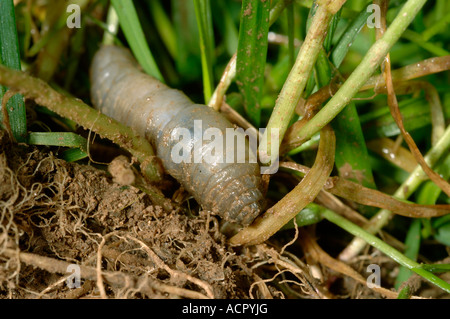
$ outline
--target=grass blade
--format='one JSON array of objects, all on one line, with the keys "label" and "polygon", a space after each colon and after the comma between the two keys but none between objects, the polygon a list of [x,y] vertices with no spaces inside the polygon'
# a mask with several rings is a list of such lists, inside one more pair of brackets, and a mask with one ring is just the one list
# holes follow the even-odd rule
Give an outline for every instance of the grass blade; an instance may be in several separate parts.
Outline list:
[{"label": "grass blade", "polygon": [[214,39],[210,4],[209,0],[194,0],[195,10],[199,34],[203,80],[203,86],[205,103],[208,103],[213,93],[214,89],[213,61],[214,55]]},{"label": "grass blade", "polygon": [[[360,120],[364,128],[365,136],[368,139],[380,137],[388,137],[397,136],[400,132],[400,130],[392,117],[389,113],[385,113],[388,111],[387,107],[384,107],[365,114],[360,117]],[[399,102],[399,105],[404,120],[405,128],[410,132],[422,128],[431,123],[430,109],[424,106],[428,102],[423,98],[413,98]]]},{"label": "grass blade", "polygon": [[99,21],[94,18],[92,18],[93,22],[100,26],[104,31],[102,43],[104,45],[113,45],[117,39],[117,36],[119,24],[119,19],[115,10],[114,7],[110,6],[108,10],[107,18],[106,23]]},{"label": "grass blade", "polygon": [[68,162],[75,162],[88,157],[88,154],[84,151],[78,148],[71,148],[67,150],[66,150],[62,153],[61,153],[60,157],[64,160]]},{"label": "grass blade", "polygon": [[176,36],[177,52],[175,60],[176,69],[182,79],[187,82],[196,80],[200,76],[201,64],[200,57],[199,38],[198,29],[195,17],[195,10],[193,1],[185,1],[171,0],[173,10],[172,14],[175,32]]},{"label": "grass blade", "polygon": [[176,38],[174,29],[172,24],[169,18],[161,5],[160,1],[152,0],[148,0],[147,3],[151,15],[157,29],[160,34],[161,38],[165,45],[170,55],[175,59],[177,49]]},{"label": "grass blade", "polygon": [[[2,0],[0,3],[0,43],[1,47],[0,54],[0,64],[2,64],[13,69],[21,70],[19,45],[15,20],[15,13],[13,0]],[[26,120],[26,111],[23,97],[21,94],[17,94],[10,98],[7,104],[7,111],[9,114],[9,120],[12,133],[15,139],[19,142],[25,142],[27,133]],[[0,85],[0,99],[2,99],[6,89]],[[0,115],[3,118],[1,114]]]},{"label": "grass blade", "polygon": [[360,13],[348,26],[338,41],[338,42],[332,51],[331,56],[331,60],[337,68],[339,67],[343,61],[351,45],[361,30],[367,22],[368,17],[372,14],[370,11],[368,13],[364,8]]},{"label": "grass blade", "polygon": [[71,132],[31,132],[28,138],[28,143],[34,145],[42,145],[55,146],[72,147],[79,148],[83,150],[87,150],[87,140],[83,137]]},{"label": "grass blade", "polygon": [[[413,260],[417,259],[420,247],[420,243],[421,233],[420,235],[421,227],[421,219],[416,219],[412,221],[405,240],[405,244],[406,248],[404,254],[407,257]],[[411,270],[403,266],[401,266],[399,272],[395,282],[395,288],[398,289],[413,273]]]},{"label": "grass blade", "polygon": [[261,115],[260,104],[264,80],[264,73],[266,62],[268,40],[270,1],[250,0],[244,0],[242,4],[236,67],[236,82],[244,98],[244,102],[247,114],[250,120],[256,127],[260,127],[260,119]]},{"label": "grass blade", "polygon": [[422,268],[430,272],[436,273],[443,272],[449,272],[450,270],[450,264],[423,264],[419,267]]},{"label": "grass blade", "polygon": [[82,159],[88,157],[87,150],[87,140],[83,137],[71,132],[31,132],[28,138],[28,144],[35,145],[58,146],[65,147],[69,147],[71,148],[61,153],[61,158],[68,162],[74,162]]},{"label": "grass blade", "polygon": [[239,36],[238,33],[238,29],[233,19],[232,12],[233,7],[230,7],[230,3],[228,3],[224,0],[220,0],[212,2],[213,7],[212,8],[213,12],[222,12],[222,19],[214,19],[214,23],[218,25],[217,26],[223,38],[227,53],[231,56],[235,54],[237,49]]},{"label": "grass blade", "polygon": [[[340,175],[346,174],[346,168],[350,164],[352,176],[349,178],[354,181],[359,181],[362,185],[372,188],[376,188],[374,180],[368,152],[362,130],[355,103],[351,101],[336,117],[332,124],[336,134],[336,163]],[[363,9],[356,19],[351,22],[332,51],[331,56],[331,61],[337,69],[339,68],[345,57],[351,45],[360,31],[366,23],[371,12]]]},{"label": "grass blade", "polygon": [[147,44],[146,39],[139,21],[137,13],[132,0],[111,0],[112,4],[119,18],[119,23],[136,58],[146,73],[161,81],[164,81],[159,69]]},{"label": "grass blade", "polygon": [[315,224],[321,221],[322,219],[321,211],[326,209],[328,209],[312,202],[299,212],[295,217],[295,224],[293,219],[283,226],[280,230],[295,229],[295,227],[302,227],[310,225]]},{"label": "grass blade", "polygon": [[[370,188],[376,188],[375,184],[369,158],[369,156],[355,104],[354,102],[350,102],[336,117],[331,123],[336,135],[336,153],[335,160],[339,175]],[[316,74],[318,87],[322,87],[329,84],[332,78],[333,68],[338,68],[343,60],[352,42],[358,33],[354,30],[361,30],[363,21],[357,18],[358,24],[355,28],[355,23],[350,23],[349,34],[344,33],[341,37],[344,44],[338,43],[332,54],[335,60],[329,61],[326,53],[323,50],[319,55],[316,65]],[[330,26],[329,34],[333,34],[337,24],[335,15]]]}]

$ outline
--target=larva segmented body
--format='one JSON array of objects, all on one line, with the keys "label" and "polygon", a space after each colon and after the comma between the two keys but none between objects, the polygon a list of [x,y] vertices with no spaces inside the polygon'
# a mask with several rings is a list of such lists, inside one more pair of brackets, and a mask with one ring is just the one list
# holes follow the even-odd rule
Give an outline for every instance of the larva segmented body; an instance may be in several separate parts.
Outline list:
[{"label": "larva segmented body", "polygon": [[[91,65],[91,92],[93,104],[105,114],[133,128],[151,142],[166,171],[171,175],[206,209],[216,213],[227,221],[247,226],[257,217],[261,210],[264,200],[260,189],[261,185],[260,169],[258,163],[249,163],[247,154],[245,163],[218,161],[211,163],[202,162],[198,163],[174,162],[171,151],[180,139],[173,136],[178,128],[187,128],[190,132],[194,132],[194,120],[202,120],[202,133],[209,128],[218,128],[225,135],[226,128],[235,128],[227,119],[207,106],[195,104],[181,92],[170,88],[140,71],[137,63],[128,50],[113,46],[104,46],[96,54]],[[230,150],[225,142],[224,155],[228,152],[235,152],[235,147]],[[208,151],[207,147],[201,147],[202,155]],[[190,144],[194,145],[196,141],[193,133]],[[246,144],[246,152],[251,151]]]}]

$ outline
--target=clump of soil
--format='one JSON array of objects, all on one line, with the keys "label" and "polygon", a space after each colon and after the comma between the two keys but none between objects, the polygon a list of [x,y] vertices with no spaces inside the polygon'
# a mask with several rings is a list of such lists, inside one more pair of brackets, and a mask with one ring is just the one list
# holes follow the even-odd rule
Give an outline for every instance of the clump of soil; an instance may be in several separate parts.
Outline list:
[{"label": "clump of soil", "polygon": [[[191,298],[248,298],[250,288],[256,277],[250,265],[256,260],[247,249],[240,249],[240,253],[227,245],[225,236],[219,232],[219,220],[205,212],[200,212],[197,217],[179,210],[167,212],[160,207],[153,205],[147,195],[133,186],[124,186],[114,182],[107,172],[88,165],[69,163],[57,158],[50,150],[43,151],[31,146],[18,146],[7,142],[5,136],[1,134],[0,153],[0,297],[5,298],[95,298],[99,297],[158,298],[186,297]],[[81,267],[81,289],[70,289],[66,283],[67,277],[71,275],[73,263]],[[254,297],[261,297],[260,293],[255,288]],[[277,290],[270,286],[269,291]]]}]

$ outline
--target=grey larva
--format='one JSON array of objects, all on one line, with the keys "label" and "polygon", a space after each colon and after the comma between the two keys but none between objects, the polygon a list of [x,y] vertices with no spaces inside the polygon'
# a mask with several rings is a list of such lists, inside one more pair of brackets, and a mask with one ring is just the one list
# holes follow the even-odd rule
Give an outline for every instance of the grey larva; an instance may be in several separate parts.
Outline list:
[{"label": "grey larva", "polygon": [[[186,128],[193,133],[195,120],[202,120],[202,134],[209,128],[217,128],[225,135],[226,128],[233,128],[232,124],[219,113],[206,106],[195,104],[181,92],[170,88],[139,70],[138,65],[128,50],[113,46],[104,46],[96,54],[91,65],[91,92],[93,104],[105,114],[133,128],[151,142],[166,171],[171,175],[206,209],[216,213],[227,221],[245,226],[250,224],[260,213],[264,200],[260,189],[261,181],[259,164],[248,161],[248,154],[244,163],[220,161],[209,163],[203,161],[199,163],[176,163],[171,156],[171,150],[180,140],[173,136],[177,129]],[[224,145],[224,154],[231,151],[235,152],[235,148],[231,150]],[[192,134],[192,146],[197,141]],[[201,153],[208,152],[207,148],[202,148]],[[251,151],[246,144],[246,154]]]}]

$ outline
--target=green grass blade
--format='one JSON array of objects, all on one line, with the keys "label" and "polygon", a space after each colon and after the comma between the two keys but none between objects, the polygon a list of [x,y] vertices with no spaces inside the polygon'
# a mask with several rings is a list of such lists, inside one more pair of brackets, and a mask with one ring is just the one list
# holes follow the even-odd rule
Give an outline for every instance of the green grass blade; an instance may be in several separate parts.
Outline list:
[{"label": "green grass blade", "polygon": [[[406,249],[405,250],[404,255],[413,260],[417,260],[418,255],[420,247],[421,231],[421,223],[420,219],[414,219],[411,224],[406,237],[405,242]],[[401,266],[397,277],[395,283],[395,288],[398,289],[413,273],[411,270],[403,266]]]},{"label": "green grass blade", "polygon": [[195,11],[199,33],[203,80],[203,86],[205,103],[208,104],[214,90],[213,59],[214,57],[214,39],[212,21],[210,4],[209,0],[194,0]]},{"label": "green grass blade", "polygon": [[432,26],[427,29],[423,32],[422,33],[422,38],[426,41],[430,40],[433,36],[444,31],[447,26],[448,28],[448,24],[450,24],[450,12],[448,12],[445,16]]},{"label": "green grass blade", "polygon": [[[354,102],[350,102],[336,117],[331,123],[336,135],[336,151],[335,160],[339,175],[367,187],[376,188],[373,176],[372,168],[370,164],[369,156],[355,104]],[[352,43],[348,40],[353,40],[357,34],[354,29],[361,29],[361,27],[355,28],[352,22],[353,27],[348,29],[351,35],[347,35],[345,31],[341,39],[345,42],[345,46],[338,42],[336,48],[340,51],[333,50],[332,57],[336,54],[336,60],[329,61],[326,53],[322,50],[316,63],[316,76],[319,88],[327,85],[331,80],[333,72],[333,67],[338,68],[343,60],[347,51],[348,46]],[[330,25],[329,34],[333,34],[338,24],[334,16]]]},{"label": "green grass blade", "polygon": [[[400,130],[392,117],[387,106],[382,108],[375,110],[360,116],[360,120],[364,129],[364,136],[368,139],[380,137],[390,137],[400,135]],[[401,111],[404,123],[405,129],[409,132],[419,129],[431,124],[430,110],[425,99],[423,98],[414,98],[399,102],[399,107]]]},{"label": "green grass blade", "polygon": [[[424,182],[420,190],[416,195],[416,202],[421,204],[428,205],[433,205],[437,202],[440,195],[443,191],[432,181],[429,180]],[[450,177],[450,154],[436,167],[435,171],[440,175],[447,181]],[[444,216],[440,218],[445,218],[450,219],[450,214]],[[434,221],[433,226],[438,227],[435,223],[439,218],[433,220]]]},{"label": "green grass blade", "polygon": [[298,147],[288,152],[288,155],[291,156],[295,155],[299,153],[309,149],[313,147],[313,146],[317,147],[318,144],[320,139],[320,132],[318,132],[309,140],[304,143]]},{"label": "green grass blade", "polygon": [[431,42],[425,40],[422,36],[422,35],[411,30],[405,30],[405,31],[402,37],[408,40],[417,44],[429,52],[433,55],[438,56],[445,56],[450,54],[450,52],[449,51],[444,49],[440,46]]},{"label": "green grass blade", "polygon": [[335,35],[336,30],[340,21],[342,9],[342,7],[332,18],[328,32],[327,36],[324,41],[324,48],[326,52],[329,52],[331,49],[332,44],[334,35]]},{"label": "green grass blade", "polygon": [[28,144],[35,145],[55,146],[66,147],[70,147],[70,149],[65,150],[60,154],[60,158],[68,162],[74,162],[88,157],[87,150],[87,140],[83,137],[71,132],[31,132],[28,137]]},{"label": "green grass blade", "polygon": [[75,162],[88,157],[88,154],[84,151],[78,148],[70,148],[62,153],[60,156],[62,159],[68,162]]},{"label": "green grass blade", "polygon": [[371,164],[372,169],[376,174],[380,183],[383,184],[396,184],[400,185],[405,182],[409,175],[407,172],[399,168],[393,164],[387,161],[381,157],[377,154],[369,152],[370,166]]},{"label": "green grass blade", "polygon": [[[350,179],[367,187],[376,188],[375,184],[370,160],[355,103],[351,101],[336,117],[332,123],[336,136],[336,155],[335,159],[338,170],[341,175],[348,171],[351,166],[351,172],[356,173]],[[336,46],[331,53],[331,61],[337,69],[339,68],[345,57],[350,47],[358,34],[367,21],[367,19],[371,13],[364,9],[348,26],[340,38]]]},{"label": "green grass blade", "polygon": [[195,17],[195,10],[193,1],[184,1],[172,0],[172,5],[173,11],[172,13],[174,26],[176,35],[177,51],[175,59],[176,69],[182,79],[187,82],[196,80],[201,73],[201,68],[199,41],[199,35],[197,23]]},{"label": "green grass blade", "polygon": [[336,117],[331,123],[336,135],[336,154],[335,161],[340,175],[355,182],[359,183],[366,187],[372,188],[376,188],[367,148],[355,104],[351,101]]},{"label": "green grass blade", "polygon": [[250,0],[244,0],[242,4],[236,65],[236,82],[243,96],[247,114],[250,120],[256,127],[260,126],[261,111],[260,104],[263,86],[267,52],[269,23],[270,1]]},{"label": "green grass blade", "polygon": [[446,272],[450,272],[450,264],[421,264],[420,267],[430,272],[435,273]]},{"label": "green grass blade", "polygon": [[85,151],[87,148],[87,140],[83,137],[71,132],[31,132],[28,138],[28,143],[34,145],[38,145],[57,146],[79,148]]},{"label": "green grass blade", "polygon": [[155,25],[160,35],[161,39],[164,43],[170,55],[175,59],[177,48],[175,31],[172,23],[161,5],[160,1],[154,0],[148,0],[147,3],[151,15]]},{"label": "green grass blade", "polygon": [[87,140],[83,137],[71,132],[31,132],[28,138],[28,144],[35,145],[58,146],[65,147],[69,147],[71,148],[61,153],[60,157],[64,160],[68,162],[74,162],[88,157],[87,150]]},{"label": "green grass blade", "polygon": [[[19,70],[21,69],[20,58],[20,54],[17,31],[16,27],[14,5],[13,0],[2,0],[0,3],[0,43],[1,47],[0,54],[0,63],[13,69]],[[10,98],[7,104],[7,108],[11,130],[14,137],[18,142],[25,142],[27,133],[26,120],[26,113],[23,95],[17,94]],[[6,90],[6,89],[0,86],[0,103]],[[0,111],[0,117],[3,118],[2,113]]]},{"label": "green grass blade", "polygon": [[296,227],[301,227],[310,225],[318,223],[322,220],[322,216],[321,212],[327,209],[315,203],[310,203],[295,216],[296,226],[294,223],[294,218],[288,223],[283,226],[280,230],[294,229]]},{"label": "green grass blade", "polygon": [[222,19],[214,19],[214,22],[218,27],[221,32],[221,36],[223,36],[226,49],[227,53],[231,56],[235,54],[238,45],[239,33],[238,29],[233,19],[232,10],[233,8],[224,0],[221,0],[212,2],[213,8],[212,7],[213,12],[221,12],[223,17]]},{"label": "green grass blade", "polygon": [[111,0],[115,10],[119,18],[119,22],[132,51],[145,72],[159,80],[164,81],[159,69],[148,46],[132,0]]},{"label": "green grass blade", "polygon": [[363,10],[347,27],[343,34],[341,36],[331,53],[331,60],[338,69],[343,61],[356,37],[367,22],[368,17],[373,13]]},{"label": "green grass blade", "polygon": [[330,63],[329,63],[327,55],[323,49],[319,54],[316,62],[315,69],[316,83],[318,87],[322,87],[327,85],[331,81],[332,73],[332,69]]},{"label": "green grass blade", "polygon": [[410,299],[410,298],[412,294],[412,290],[410,286],[408,285],[406,285],[399,293],[397,299]]}]

